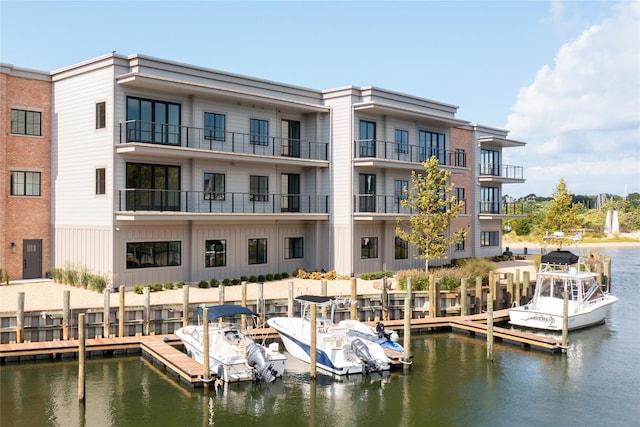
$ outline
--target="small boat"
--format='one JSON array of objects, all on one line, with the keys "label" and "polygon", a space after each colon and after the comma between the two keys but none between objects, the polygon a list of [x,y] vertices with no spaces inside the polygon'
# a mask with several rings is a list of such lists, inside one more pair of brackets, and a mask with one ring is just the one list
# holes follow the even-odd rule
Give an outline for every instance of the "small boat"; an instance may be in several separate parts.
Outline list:
[{"label": "small boat", "polygon": [[[279,351],[278,343],[272,343],[267,347],[257,343],[247,335],[242,332],[239,323],[222,322],[222,318],[228,318],[245,315],[255,319],[258,314],[244,307],[233,305],[217,305],[208,307],[208,322],[204,322],[208,326],[209,340],[209,370],[220,379],[226,382],[259,381],[272,382],[283,375],[286,356]],[[203,338],[204,324],[184,326],[174,332],[182,340],[188,355],[198,362],[204,364]],[[198,319],[202,318],[204,310],[202,306],[198,310]]]},{"label": "small boat", "polygon": [[[566,237],[561,233],[555,233],[543,239],[543,253],[536,279],[536,284],[533,297],[526,305],[509,308],[510,324],[523,327],[554,331],[563,331],[564,291],[568,290],[568,331],[587,327],[603,323],[611,307],[618,299],[604,290],[596,280],[597,274],[592,272],[590,267],[583,256],[570,251],[562,249],[563,244],[569,241],[573,242],[576,246],[579,239],[575,237]],[[544,247],[551,242],[558,243],[559,249],[547,252]]]},{"label": "small boat", "polygon": [[379,321],[372,326],[356,320],[347,319],[339,322],[338,326],[347,328],[348,334],[357,337],[371,341],[376,342],[381,345],[387,356],[390,360],[392,366],[399,366],[413,363],[410,361],[405,361],[405,352],[403,346],[398,343],[399,337],[396,331],[386,329],[384,324]]},{"label": "small boat", "polygon": [[294,357],[306,363],[310,363],[311,338],[311,328],[310,307],[312,303],[322,307],[331,307],[331,318],[323,317],[316,317],[316,363],[318,368],[332,374],[340,375],[379,372],[390,369],[390,360],[379,343],[349,333],[350,329],[345,326],[335,325],[332,320],[335,307],[340,304],[346,304],[349,300],[324,296],[305,295],[295,298],[302,306],[301,317],[275,317],[267,320],[268,324],[278,332],[287,351]]}]

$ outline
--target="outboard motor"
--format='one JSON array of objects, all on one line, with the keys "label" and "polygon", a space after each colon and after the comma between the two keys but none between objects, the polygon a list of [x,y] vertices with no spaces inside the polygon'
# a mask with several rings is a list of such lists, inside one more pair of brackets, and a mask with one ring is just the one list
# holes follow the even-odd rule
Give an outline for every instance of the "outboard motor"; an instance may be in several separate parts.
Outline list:
[{"label": "outboard motor", "polygon": [[258,374],[258,380],[262,379],[263,380],[270,383],[276,380],[276,376],[271,364],[267,362],[264,348],[252,341],[246,348],[246,353],[248,364],[256,370]]},{"label": "outboard motor", "polygon": [[384,324],[381,322],[377,322],[375,325],[375,329],[378,336],[378,338],[383,338],[388,340],[390,339],[390,335],[386,330]]},{"label": "outboard motor", "polygon": [[364,342],[363,342],[359,338],[352,340],[351,345],[352,349],[358,358],[363,362],[366,374],[373,371],[379,371],[381,370],[376,361],[371,355],[368,348]]}]

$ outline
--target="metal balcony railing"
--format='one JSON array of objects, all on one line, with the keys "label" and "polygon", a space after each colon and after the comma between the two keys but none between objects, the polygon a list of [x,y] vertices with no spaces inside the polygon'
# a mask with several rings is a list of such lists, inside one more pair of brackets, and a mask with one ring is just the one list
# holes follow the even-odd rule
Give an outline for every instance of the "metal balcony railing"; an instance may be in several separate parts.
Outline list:
[{"label": "metal balcony railing", "polygon": [[394,160],[418,163],[422,163],[430,158],[434,156],[438,158],[440,165],[460,167],[466,167],[466,151],[462,149],[448,150],[440,150],[414,145],[370,139],[368,140],[354,140],[354,158],[373,158],[389,160]]},{"label": "metal balcony railing", "polygon": [[517,166],[501,164],[493,163],[481,163],[479,166],[479,171],[480,176],[492,176],[505,178],[512,179],[524,179],[523,174],[523,166]]},{"label": "metal balcony railing", "polygon": [[[415,214],[419,211],[413,209],[400,206],[402,198],[398,198],[397,196],[389,196],[365,194],[354,195],[354,213],[368,213],[389,214],[408,215]],[[466,203],[465,204],[459,214],[467,214]]]},{"label": "metal balcony railing", "polygon": [[269,193],[262,193],[258,194],[230,192],[218,193],[209,193],[201,191],[189,191],[142,189],[120,189],[119,194],[119,211],[137,211],[205,213],[241,214],[262,213],[277,214],[314,213],[325,214],[329,212],[329,199],[327,195],[279,194]]},{"label": "metal balcony railing", "polygon": [[185,126],[135,120],[120,123],[120,144],[138,142],[170,146],[184,147],[215,151],[282,157],[297,158],[313,160],[328,160],[328,143],[317,142],[295,139],[274,137],[262,135],[220,131]]},{"label": "metal balcony railing", "polygon": [[480,201],[479,204],[479,212],[482,214],[511,215],[524,215],[524,202],[515,202],[493,201]]}]

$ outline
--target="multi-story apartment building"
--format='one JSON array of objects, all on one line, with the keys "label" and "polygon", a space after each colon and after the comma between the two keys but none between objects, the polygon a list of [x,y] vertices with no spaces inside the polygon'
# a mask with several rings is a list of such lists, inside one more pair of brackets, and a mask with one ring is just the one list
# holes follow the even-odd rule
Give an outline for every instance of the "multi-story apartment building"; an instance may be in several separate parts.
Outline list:
[{"label": "multi-story apartment building", "polygon": [[500,254],[500,220],[509,214],[501,204],[501,188],[504,183],[523,182],[521,168],[504,168],[500,163],[502,148],[524,144],[507,139],[507,131],[478,126],[455,117],[457,107],[383,89],[351,86],[328,90],[315,90],[138,55],[110,54],[52,72],[52,196],[53,266],[69,266],[109,275],[116,286],[181,280],[194,281],[306,270],[334,269],[340,274],[424,267],[424,261],[415,258],[415,249],[395,236],[396,220],[413,214],[400,206],[404,188],[410,185],[411,170],[422,170],[421,162],[436,155],[442,167],[450,171],[457,197],[465,200],[466,209],[452,226],[468,228],[468,239],[450,250],[449,259]]},{"label": "multi-story apartment building", "polygon": [[2,172],[0,178],[0,266],[10,279],[22,279],[41,278],[51,267],[51,78],[49,73],[0,64],[0,168]]}]

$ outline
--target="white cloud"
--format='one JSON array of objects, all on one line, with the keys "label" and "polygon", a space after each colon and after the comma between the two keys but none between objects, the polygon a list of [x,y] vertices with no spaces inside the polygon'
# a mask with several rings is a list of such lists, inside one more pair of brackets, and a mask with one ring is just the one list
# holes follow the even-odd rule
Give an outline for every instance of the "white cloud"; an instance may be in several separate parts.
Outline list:
[{"label": "white cloud", "polygon": [[[520,192],[550,195],[556,183],[563,177],[574,194],[593,194],[598,192],[623,193],[623,181],[627,182],[630,192],[640,192],[640,1],[615,4],[612,17],[583,31],[576,39],[565,44],[557,53],[552,66],[546,65],[540,69],[531,85],[521,88],[505,128],[511,130],[511,137],[529,143],[520,153],[505,151],[505,155],[523,159],[528,183]],[[570,186],[572,180],[576,188]]]}]

